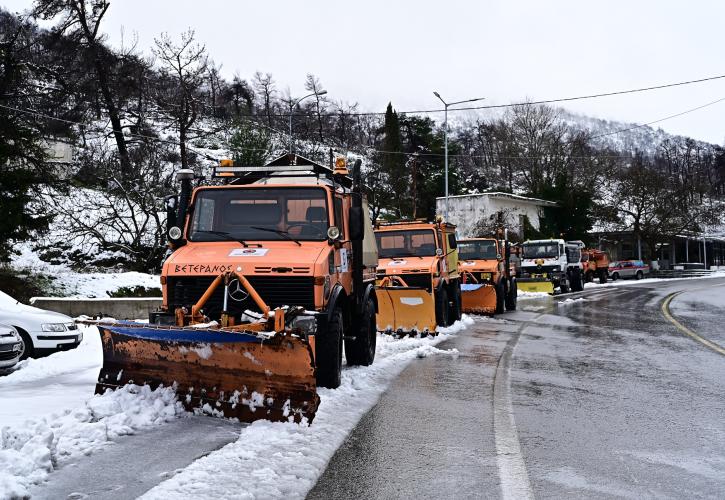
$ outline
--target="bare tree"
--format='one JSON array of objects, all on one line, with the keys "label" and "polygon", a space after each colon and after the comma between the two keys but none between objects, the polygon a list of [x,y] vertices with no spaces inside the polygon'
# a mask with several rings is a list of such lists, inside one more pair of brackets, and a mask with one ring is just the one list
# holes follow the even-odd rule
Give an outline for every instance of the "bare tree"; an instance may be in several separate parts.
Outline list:
[{"label": "bare tree", "polygon": [[111,90],[111,82],[110,67],[107,60],[107,50],[103,43],[103,37],[99,32],[102,20],[111,4],[106,0],[36,0],[33,12],[35,17],[46,20],[51,20],[62,14],[62,18],[55,28],[56,32],[84,40],[96,73],[100,90],[107,110],[118,152],[122,172],[127,175],[131,173],[131,165],[128,151],[122,128],[120,113]]},{"label": "bare tree", "polygon": [[254,74],[253,81],[253,86],[255,91],[260,98],[267,121],[267,126],[272,127],[272,118],[273,102],[277,92],[274,80],[271,73],[263,74],[259,71]]},{"label": "bare tree", "polygon": [[322,116],[326,111],[326,106],[327,102],[325,99],[325,95],[319,95],[324,90],[318,78],[311,74],[307,74],[305,88],[307,91],[315,94],[315,103],[314,105],[316,110],[317,126],[320,142],[324,142],[323,125],[323,120]]},{"label": "bare tree", "polygon": [[188,168],[189,164],[187,145],[190,131],[200,112],[200,100],[199,91],[203,84],[208,65],[208,59],[205,46],[195,42],[195,33],[191,29],[182,33],[180,43],[174,43],[167,33],[162,33],[160,37],[155,39],[154,53],[161,63],[162,69],[174,82],[176,90],[173,100],[171,113],[174,117],[179,133],[179,139],[182,168]]}]

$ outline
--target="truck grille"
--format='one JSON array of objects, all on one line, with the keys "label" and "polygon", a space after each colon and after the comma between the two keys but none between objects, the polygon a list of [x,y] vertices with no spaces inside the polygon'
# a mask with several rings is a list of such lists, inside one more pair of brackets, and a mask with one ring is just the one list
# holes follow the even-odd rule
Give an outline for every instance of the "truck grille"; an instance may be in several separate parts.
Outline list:
[{"label": "truck grille", "polygon": [[432,282],[432,278],[430,273],[402,273],[398,275],[405,281],[408,286],[415,287],[424,288],[429,291],[431,290]]},{"label": "truck grille", "polygon": [[[294,306],[300,306],[310,310],[314,310],[314,277],[308,276],[282,276],[268,275],[266,276],[246,276],[246,278],[270,308],[280,307],[285,305]],[[204,293],[216,277],[210,276],[200,276],[196,277],[168,277],[167,286],[169,305],[171,309],[181,306],[191,307]],[[223,307],[224,287],[220,285],[214,292],[203,309],[205,314],[212,319],[218,318],[221,314]],[[240,302],[229,299],[228,304],[229,312],[234,315],[238,315],[248,309],[255,311],[260,310],[249,296]]]}]

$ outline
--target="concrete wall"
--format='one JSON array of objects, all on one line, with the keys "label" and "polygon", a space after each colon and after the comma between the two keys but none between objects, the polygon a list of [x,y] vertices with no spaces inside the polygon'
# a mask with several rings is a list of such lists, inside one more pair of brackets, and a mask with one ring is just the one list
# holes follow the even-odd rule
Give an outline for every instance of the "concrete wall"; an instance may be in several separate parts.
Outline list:
[{"label": "concrete wall", "polygon": [[[449,197],[448,221],[457,226],[457,236],[461,238],[474,237],[473,230],[479,221],[503,210],[511,212],[506,225],[520,234],[521,230],[519,216],[527,216],[533,228],[539,229],[541,212],[542,208],[534,203],[525,200],[491,197],[483,195],[471,195]],[[443,215],[445,211],[445,199],[438,198],[436,210],[438,215]]]},{"label": "concrete wall", "polygon": [[30,300],[30,304],[36,307],[65,314],[74,318],[83,315],[112,317],[116,319],[148,319],[149,313],[158,309],[162,303],[162,298],[102,298],[84,299],[49,297],[35,297]]}]

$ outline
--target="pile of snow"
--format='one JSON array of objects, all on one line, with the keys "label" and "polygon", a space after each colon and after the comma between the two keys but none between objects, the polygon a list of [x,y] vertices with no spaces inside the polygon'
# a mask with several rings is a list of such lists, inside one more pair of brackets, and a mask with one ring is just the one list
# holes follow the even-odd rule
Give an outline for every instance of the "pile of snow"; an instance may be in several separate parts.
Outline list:
[{"label": "pile of snow", "polygon": [[31,485],[41,482],[55,469],[61,467],[71,459],[91,453],[119,436],[132,434],[137,430],[161,424],[186,414],[172,388],[159,388],[153,391],[147,386],[128,385],[118,390],[90,398],[83,407],[42,418],[27,421],[20,425],[3,427],[0,433],[0,498],[23,498],[29,495],[28,490]]},{"label": "pile of snow", "polygon": [[549,293],[545,292],[532,292],[524,291],[519,289],[517,292],[517,299],[538,299],[550,297],[552,296]]},{"label": "pile of snow", "polygon": [[311,426],[264,421],[258,421],[243,429],[238,440],[195,462],[181,472],[149,491],[143,498],[156,499],[179,498],[303,498],[314,485],[334,453],[364,414],[375,404],[391,382],[412,360],[438,353],[445,353],[456,356],[457,350],[445,351],[434,346],[474,323],[472,318],[464,315],[463,319],[447,329],[442,329],[437,337],[395,339],[387,335],[379,336],[375,361],[372,366],[347,368],[343,371],[342,385],[336,390],[318,389],[322,403]]},{"label": "pile of snow", "polygon": [[564,300],[558,301],[557,304],[559,306],[566,306],[578,303],[586,302],[586,299],[580,297],[578,298],[568,298]]}]

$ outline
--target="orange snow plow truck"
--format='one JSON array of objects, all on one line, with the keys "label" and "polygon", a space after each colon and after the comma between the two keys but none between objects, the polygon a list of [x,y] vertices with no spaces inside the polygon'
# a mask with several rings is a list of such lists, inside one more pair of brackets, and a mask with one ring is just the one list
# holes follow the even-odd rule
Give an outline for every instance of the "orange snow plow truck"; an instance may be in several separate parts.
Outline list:
[{"label": "orange snow plow truck", "polygon": [[506,310],[515,310],[517,303],[517,285],[516,278],[512,275],[510,261],[510,248],[507,238],[500,240],[492,238],[473,238],[458,240],[459,268],[461,279],[462,310],[467,313],[488,315],[501,314]]},{"label": "orange snow plow truck", "polygon": [[377,288],[376,292],[379,308],[377,327],[379,331],[402,334],[434,334],[437,326],[449,326],[461,317],[461,295],[454,225],[441,222],[403,221],[376,224],[375,233],[379,255]]},{"label": "orange snow plow truck", "polygon": [[241,166],[224,159],[214,172],[218,185],[201,185],[192,190],[193,171],[183,169],[177,174],[181,184],[180,196],[167,198],[170,245],[174,251],[164,263],[162,272],[163,306],[151,314],[149,323],[100,324],[104,360],[96,390],[97,394],[129,383],[174,386],[180,401],[193,411],[247,420],[312,421],[319,404],[316,386],[335,388],[340,385],[343,347],[349,365],[369,365],[374,361],[376,338],[376,300],[374,286],[377,257],[374,236],[360,180],[360,163],[356,161],[351,179],[343,158],[329,168],[295,155],[286,155],[264,166]]}]

